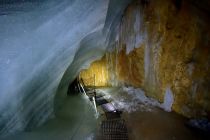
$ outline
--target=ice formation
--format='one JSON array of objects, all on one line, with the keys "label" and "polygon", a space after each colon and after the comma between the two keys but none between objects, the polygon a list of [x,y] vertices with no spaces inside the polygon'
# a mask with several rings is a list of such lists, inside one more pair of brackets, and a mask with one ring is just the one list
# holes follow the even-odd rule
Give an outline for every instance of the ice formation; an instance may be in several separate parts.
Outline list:
[{"label": "ice formation", "polygon": [[111,102],[118,110],[122,110],[128,112],[133,112],[137,110],[146,111],[152,111],[154,106],[159,107],[161,107],[161,104],[156,100],[152,98],[147,97],[142,89],[138,88],[128,87],[124,87],[120,88],[104,89],[98,89],[97,91],[100,93],[106,94],[105,95],[104,97],[113,101]]},{"label": "ice formation", "polygon": [[122,110],[128,112],[133,112],[137,110],[144,111],[152,111],[154,107],[162,108],[163,109],[168,112],[170,113],[173,102],[173,95],[169,87],[166,90],[166,91],[163,104],[157,101],[157,100],[146,96],[144,91],[143,90],[139,88],[127,87],[121,87],[123,88],[118,88],[98,89],[97,92],[102,93],[106,96],[103,97],[110,100],[112,100],[112,103],[117,109]]},{"label": "ice formation", "polygon": [[164,110],[170,112],[173,104],[174,100],[173,94],[170,88],[171,87],[167,87],[165,92],[164,101],[162,105],[161,106]]},{"label": "ice formation", "polygon": [[0,115],[0,135],[4,135],[25,129],[29,129],[41,124],[53,114],[53,101],[57,90],[57,97],[60,102],[65,95],[65,92],[69,83],[76,75],[80,69],[85,67],[92,61],[102,56],[108,45],[111,44],[110,36],[113,36],[115,27],[118,23],[124,9],[131,0],[117,0],[113,1],[105,0],[56,0],[48,0],[44,1],[38,0],[27,0],[23,1],[13,0],[0,1]]},{"label": "ice formation", "polygon": [[129,36],[123,37],[125,38],[126,50],[126,54],[128,54],[133,50],[135,49],[133,48],[137,48],[140,47],[142,43],[143,43],[146,36],[145,35],[144,31],[142,30],[141,29],[142,25],[141,25],[143,20],[140,14],[140,11],[137,10],[133,12],[133,15],[135,15],[135,20],[133,29],[134,33],[132,33],[128,32]]}]

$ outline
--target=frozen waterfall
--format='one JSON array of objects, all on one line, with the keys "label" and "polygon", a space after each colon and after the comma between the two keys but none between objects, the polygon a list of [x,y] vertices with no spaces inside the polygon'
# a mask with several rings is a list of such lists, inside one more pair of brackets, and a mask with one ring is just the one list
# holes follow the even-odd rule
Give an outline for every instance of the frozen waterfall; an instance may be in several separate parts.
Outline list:
[{"label": "frozen waterfall", "polygon": [[[0,1],[0,135],[6,135],[14,132],[32,128],[41,124],[54,115],[53,104],[54,97],[57,91],[56,97],[61,97],[59,100],[63,99],[66,87],[78,72],[82,68],[86,66],[92,61],[102,56],[108,44],[111,44],[109,37],[114,34],[114,28],[118,25],[122,12],[130,0],[79,0],[28,0],[22,1],[16,0]],[[61,83],[58,90],[58,84]]]}]

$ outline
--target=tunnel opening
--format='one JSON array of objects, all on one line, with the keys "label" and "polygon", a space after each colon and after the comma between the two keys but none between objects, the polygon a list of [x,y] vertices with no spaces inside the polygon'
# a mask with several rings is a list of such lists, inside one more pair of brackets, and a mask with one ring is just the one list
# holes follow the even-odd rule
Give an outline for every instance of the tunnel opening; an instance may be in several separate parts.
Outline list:
[{"label": "tunnel opening", "polygon": [[72,83],[69,84],[68,88],[67,95],[77,94],[77,93],[81,92],[79,85],[80,84],[79,81],[78,77],[74,79]]}]

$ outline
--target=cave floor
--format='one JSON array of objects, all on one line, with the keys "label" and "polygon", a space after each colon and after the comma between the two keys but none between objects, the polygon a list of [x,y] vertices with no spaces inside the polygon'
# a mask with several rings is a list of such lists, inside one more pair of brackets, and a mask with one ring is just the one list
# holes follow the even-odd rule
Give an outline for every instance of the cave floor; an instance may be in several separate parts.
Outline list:
[{"label": "cave floor", "polygon": [[[123,111],[122,117],[126,122],[128,130],[128,135],[130,140],[203,140],[208,139],[202,133],[192,129],[186,126],[187,118],[184,117],[174,112],[167,112],[157,107],[151,106],[143,106],[139,105],[140,107],[134,110],[130,111]],[[123,93],[118,93],[122,91],[117,88],[109,89],[111,88],[101,88],[97,90],[99,91],[106,94],[107,94],[108,100],[114,104],[115,100],[120,96],[126,96],[119,99],[118,99],[117,103],[122,105],[128,108],[129,105],[124,105],[125,101],[128,104],[136,101],[129,100],[127,94]],[[127,102],[124,100],[128,100]]]},{"label": "cave floor", "polygon": [[[92,140],[97,133],[101,118],[96,119],[95,115],[95,111],[87,98],[83,95],[72,95],[68,96],[64,102],[63,107],[56,113],[56,117],[48,121],[42,126],[37,128],[32,131],[18,133],[14,135],[7,137],[1,140]],[[142,109],[140,105],[140,108],[129,112],[123,110],[122,117],[126,122],[128,132],[128,136],[130,140],[202,140],[206,139],[199,133],[188,128],[185,124],[187,119],[173,112],[166,112],[156,107],[149,107],[149,110]],[[115,88],[102,88],[98,90],[104,91],[108,94],[109,98],[108,100],[111,104],[116,98],[115,94],[119,94],[119,89]],[[129,99],[127,95],[123,93],[121,96],[126,96],[122,99]]]},{"label": "cave floor", "polygon": [[135,111],[135,112],[130,113],[124,112],[123,116],[127,123],[127,125],[129,132],[129,138],[132,140],[182,140],[202,140],[206,139],[200,134],[196,134],[198,133],[192,130],[191,130],[185,125],[186,119],[181,116],[174,113],[169,113],[157,108],[150,112]]}]

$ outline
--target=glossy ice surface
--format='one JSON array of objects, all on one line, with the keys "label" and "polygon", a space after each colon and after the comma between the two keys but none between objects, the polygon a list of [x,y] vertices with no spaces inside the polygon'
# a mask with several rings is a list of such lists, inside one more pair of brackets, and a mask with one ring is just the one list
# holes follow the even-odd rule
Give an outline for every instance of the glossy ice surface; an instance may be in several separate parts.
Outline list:
[{"label": "glossy ice surface", "polygon": [[96,128],[96,120],[95,115],[94,117],[95,112],[89,101],[85,96],[81,95],[74,95],[66,98],[63,105],[60,109],[56,114],[56,117],[46,122],[43,126],[39,127],[27,132],[21,132],[6,138],[3,140],[70,140],[68,139],[75,140],[88,140],[94,137]]}]

